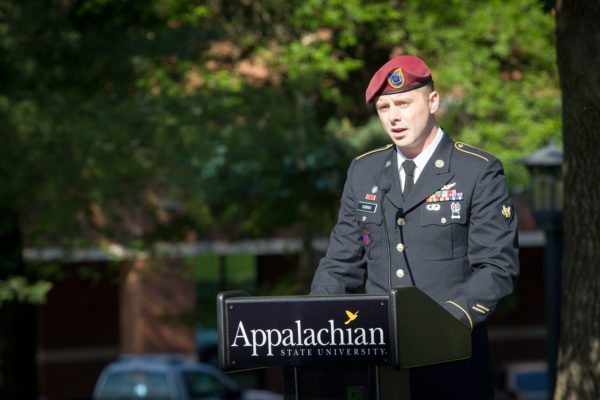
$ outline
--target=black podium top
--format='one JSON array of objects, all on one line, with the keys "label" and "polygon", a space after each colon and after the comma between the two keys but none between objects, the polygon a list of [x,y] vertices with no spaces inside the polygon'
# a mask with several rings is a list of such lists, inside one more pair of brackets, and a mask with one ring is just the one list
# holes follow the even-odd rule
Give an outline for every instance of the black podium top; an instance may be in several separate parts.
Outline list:
[{"label": "black podium top", "polygon": [[272,366],[349,365],[391,365],[401,368],[409,368],[468,358],[471,350],[469,329],[416,287],[396,288],[388,295],[298,296],[268,297],[251,297],[247,293],[238,291],[220,293],[217,298],[220,367],[225,370],[233,370]]}]

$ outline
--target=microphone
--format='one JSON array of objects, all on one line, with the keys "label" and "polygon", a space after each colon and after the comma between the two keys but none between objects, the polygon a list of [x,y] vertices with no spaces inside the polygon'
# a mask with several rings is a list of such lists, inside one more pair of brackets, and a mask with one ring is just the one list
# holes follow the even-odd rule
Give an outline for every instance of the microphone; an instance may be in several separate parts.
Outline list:
[{"label": "microphone", "polygon": [[387,175],[381,175],[379,180],[379,184],[382,196],[381,197],[381,210],[383,222],[383,227],[385,236],[388,260],[388,291],[391,291],[392,287],[391,278],[392,270],[392,266],[390,246],[389,238],[386,220],[385,211],[385,197],[387,193],[391,190],[391,181]]},{"label": "microphone", "polygon": [[388,176],[386,175],[380,175],[379,180],[379,186],[383,196],[388,193],[391,189],[391,182]]}]

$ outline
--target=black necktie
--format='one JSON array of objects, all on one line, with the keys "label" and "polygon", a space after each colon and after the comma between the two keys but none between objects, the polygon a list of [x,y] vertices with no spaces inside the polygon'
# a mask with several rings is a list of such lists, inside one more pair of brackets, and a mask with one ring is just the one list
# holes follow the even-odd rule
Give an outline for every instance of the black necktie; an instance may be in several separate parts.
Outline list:
[{"label": "black necktie", "polygon": [[405,196],[409,193],[412,188],[414,184],[414,175],[415,165],[414,161],[410,160],[405,160],[402,165],[403,170],[404,168],[405,176],[405,180],[403,192],[404,196]]}]

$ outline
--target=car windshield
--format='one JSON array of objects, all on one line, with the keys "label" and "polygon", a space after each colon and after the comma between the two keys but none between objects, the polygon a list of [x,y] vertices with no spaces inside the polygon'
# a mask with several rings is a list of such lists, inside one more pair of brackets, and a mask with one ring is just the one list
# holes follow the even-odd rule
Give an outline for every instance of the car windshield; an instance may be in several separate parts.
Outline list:
[{"label": "car windshield", "polygon": [[133,399],[158,400],[169,399],[169,388],[166,374],[155,372],[139,372],[118,372],[110,374],[107,379],[100,396],[101,399]]},{"label": "car windshield", "polygon": [[183,375],[185,384],[190,397],[196,399],[215,399],[230,398],[233,391],[235,391],[235,388],[220,380],[216,377],[206,373],[198,371],[183,371]]}]

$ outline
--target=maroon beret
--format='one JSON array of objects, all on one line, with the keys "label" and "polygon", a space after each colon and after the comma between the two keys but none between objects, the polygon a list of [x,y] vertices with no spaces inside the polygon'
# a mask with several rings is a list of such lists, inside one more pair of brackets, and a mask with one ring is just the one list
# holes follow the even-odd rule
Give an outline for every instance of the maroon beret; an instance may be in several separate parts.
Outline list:
[{"label": "maroon beret", "polygon": [[419,88],[427,84],[432,81],[431,73],[425,62],[416,56],[405,55],[398,56],[390,60],[381,67],[373,76],[366,90],[365,97],[367,103],[370,103],[376,96],[384,94],[391,94],[405,92]]}]

